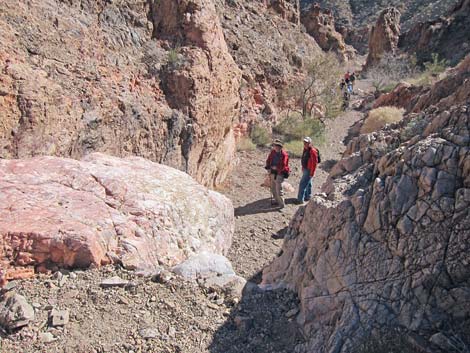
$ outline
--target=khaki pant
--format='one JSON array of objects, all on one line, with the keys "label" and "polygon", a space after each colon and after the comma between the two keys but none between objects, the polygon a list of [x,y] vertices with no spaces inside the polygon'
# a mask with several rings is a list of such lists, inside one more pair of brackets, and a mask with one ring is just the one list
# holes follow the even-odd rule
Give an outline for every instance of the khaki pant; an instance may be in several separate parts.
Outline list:
[{"label": "khaki pant", "polygon": [[281,208],[285,206],[283,195],[282,184],[284,180],[284,178],[280,175],[272,174],[271,172],[270,177],[271,192],[272,194],[274,199],[278,204]]}]

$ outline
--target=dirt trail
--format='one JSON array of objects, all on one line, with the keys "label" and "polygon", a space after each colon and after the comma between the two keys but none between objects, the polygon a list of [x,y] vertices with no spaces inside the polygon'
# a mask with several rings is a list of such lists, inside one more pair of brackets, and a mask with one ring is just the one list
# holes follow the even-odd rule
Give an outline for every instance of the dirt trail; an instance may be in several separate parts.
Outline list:
[{"label": "dirt trail", "polygon": [[[293,171],[288,181],[295,188],[295,192],[287,195],[287,203],[285,208],[281,213],[270,206],[270,191],[259,186],[265,175],[264,165],[269,149],[258,149],[254,151],[238,152],[239,163],[232,176],[230,189],[224,192],[234,203],[236,219],[234,241],[228,256],[238,274],[256,282],[260,279],[260,272],[276,255],[280,251],[283,240],[283,233],[293,215],[299,207],[292,202],[295,197],[301,175],[300,159],[290,157],[290,165]],[[321,186],[326,180],[330,167],[340,158],[346,147],[343,142],[348,135],[350,127],[363,118],[364,113],[350,108],[334,120],[327,121],[326,130],[326,146],[320,146],[322,161],[313,182],[314,186],[313,193],[318,192]],[[369,81],[359,80],[355,86],[356,94],[352,96],[352,105],[361,99],[372,90]]]}]

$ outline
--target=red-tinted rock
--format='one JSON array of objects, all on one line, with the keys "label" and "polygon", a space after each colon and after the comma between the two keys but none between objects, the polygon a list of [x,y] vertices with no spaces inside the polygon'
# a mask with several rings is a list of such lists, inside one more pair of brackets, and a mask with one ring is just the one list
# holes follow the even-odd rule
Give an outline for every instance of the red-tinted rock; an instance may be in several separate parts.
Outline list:
[{"label": "red-tinted rock", "polygon": [[26,160],[0,160],[0,260],[6,272],[0,280],[16,278],[15,273],[24,274],[16,269],[25,269],[28,274],[31,268],[52,263],[64,267],[85,267],[119,261],[129,268],[151,269],[161,264],[174,265],[203,250],[224,254],[230,246],[233,229],[233,208],[229,200],[217,193],[206,189],[183,172],[136,157],[124,159],[98,154],[91,154],[81,161],[51,157],[43,157]]}]

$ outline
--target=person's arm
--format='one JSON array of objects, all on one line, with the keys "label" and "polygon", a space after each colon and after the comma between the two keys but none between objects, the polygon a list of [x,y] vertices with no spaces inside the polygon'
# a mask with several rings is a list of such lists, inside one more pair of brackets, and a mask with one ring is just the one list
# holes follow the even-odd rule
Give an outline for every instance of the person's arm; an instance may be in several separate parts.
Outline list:
[{"label": "person's arm", "polygon": [[318,157],[316,149],[312,147],[310,153],[310,157],[308,163],[308,168],[310,172],[310,176],[313,177],[315,174],[316,169],[318,162]]},{"label": "person's arm", "polygon": [[267,161],[266,159],[265,169],[268,170],[270,169],[272,157],[272,151],[271,151],[268,156]]}]

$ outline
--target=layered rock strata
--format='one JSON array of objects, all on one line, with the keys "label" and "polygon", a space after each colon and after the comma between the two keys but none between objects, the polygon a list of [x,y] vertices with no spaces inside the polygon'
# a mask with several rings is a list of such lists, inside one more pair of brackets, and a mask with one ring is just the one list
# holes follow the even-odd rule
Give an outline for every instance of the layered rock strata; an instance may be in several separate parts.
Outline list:
[{"label": "layered rock strata", "polygon": [[229,248],[234,228],[233,207],[227,198],[202,186],[186,174],[170,167],[154,163],[139,157],[120,158],[94,153],[79,161],[54,157],[38,157],[31,159],[0,161],[0,259],[4,273],[2,280],[21,277],[24,268],[41,270],[57,267],[81,267],[98,266],[111,263],[121,263],[129,269],[155,270],[160,265],[173,266],[202,251],[224,255]]},{"label": "layered rock strata", "polygon": [[465,330],[470,312],[470,107],[465,100],[454,99],[452,106],[444,99],[436,106],[430,106],[424,111],[408,115],[402,122],[375,133],[360,136],[351,142],[344,157],[332,170],[329,180],[323,187],[324,194],[315,196],[306,207],[300,209],[291,222],[281,254],[263,273],[263,285],[268,288],[285,286],[296,290],[301,300],[301,313],[297,319],[304,327],[310,343],[297,347],[297,352],[351,352],[372,335],[383,337],[399,330],[401,337],[417,350],[440,352],[459,351],[468,338]]}]

